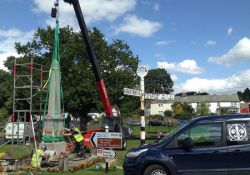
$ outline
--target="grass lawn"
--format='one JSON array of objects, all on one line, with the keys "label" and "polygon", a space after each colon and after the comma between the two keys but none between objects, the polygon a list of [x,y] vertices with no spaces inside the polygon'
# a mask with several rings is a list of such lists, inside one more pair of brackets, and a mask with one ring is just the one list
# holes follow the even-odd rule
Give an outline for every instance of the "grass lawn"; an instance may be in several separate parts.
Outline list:
[{"label": "grass lawn", "polygon": [[31,153],[32,152],[31,147],[23,145],[14,145],[12,150],[12,144],[8,144],[6,145],[5,145],[1,147],[0,148],[0,152],[5,152],[9,158],[16,159],[21,159],[29,156]]},{"label": "grass lawn", "polygon": [[[125,155],[130,148],[136,147],[140,145],[140,140],[129,140],[128,142],[128,146],[126,150],[117,150],[118,154],[118,156],[115,162],[113,163],[109,169],[109,175],[122,175],[123,173],[122,165],[124,160]],[[35,173],[38,175],[42,175],[59,174],[66,174],[64,175],[71,174],[80,175],[84,174],[89,175],[102,175],[105,173],[105,169],[102,169],[96,170],[95,165],[94,166],[84,169],[77,171],[73,173],[61,173],[47,172]],[[104,162],[100,162],[97,164],[104,164]],[[153,141],[151,141],[146,142],[149,143]],[[25,173],[22,174],[25,175]]]},{"label": "grass lawn", "polygon": [[[140,140],[128,140],[127,150],[117,150],[118,154],[118,156],[114,163],[111,164],[116,166],[111,166],[109,170],[109,175],[123,175],[123,171],[122,166],[124,161],[125,155],[130,148],[136,147],[140,145]],[[46,173],[45,172],[39,173],[35,173],[41,175],[60,174],[64,174],[66,175],[71,174],[80,175],[84,174],[89,175],[101,175],[105,174],[105,169],[102,169],[96,170],[95,164],[94,166],[84,169],[77,171],[73,173],[54,173],[50,172]],[[158,134],[153,132],[163,131],[161,132],[169,132],[175,128],[176,127],[157,126],[146,126],[146,130],[147,134],[146,136],[155,136]],[[133,135],[136,136],[140,137],[140,126],[132,126],[133,131]],[[154,140],[146,140],[146,143],[150,143],[155,141]],[[92,125],[91,128],[92,129],[96,128],[96,127]],[[104,164],[104,162],[100,162],[99,164]],[[99,127],[98,124],[97,127]]]},{"label": "grass lawn", "polygon": [[[117,153],[118,156],[114,163],[113,162],[109,169],[109,175],[122,175],[123,173],[122,165],[124,160],[125,155],[130,148],[136,147],[140,145],[140,140],[129,140],[128,142],[128,146],[126,150],[117,150],[118,154]],[[22,145],[15,146],[13,149],[13,154],[12,151],[12,147],[11,143],[0,148],[0,152],[5,152],[12,155],[14,159],[20,159],[24,157],[27,157],[29,153],[28,150],[29,150],[28,147],[25,147]],[[40,175],[60,174],[66,174],[64,175],[70,174],[83,175],[81,174],[94,175],[102,175],[105,173],[105,169],[102,169],[96,170],[95,164],[94,166],[84,169],[77,171],[73,173],[65,173],[59,172],[61,173],[50,172],[46,172],[34,173]],[[21,174],[24,175],[29,174],[29,172],[25,172]],[[104,162],[100,162],[97,164],[104,164]],[[151,142],[153,141],[149,141],[147,143]]]},{"label": "grass lawn", "polygon": [[[157,131],[167,133],[171,131],[175,128],[177,127],[175,126],[176,127],[160,126],[146,126],[145,129],[146,132],[146,136],[157,136],[157,132],[159,132]],[[133,133],[132,135],[137,137],[141,137],[140,136],[141,129],[140,126],[131,126],[132,131],[133,129]],[[100,128],[100,124],[96,123],[98,124],[93,124],[88,126],[88,130],[99,128]]]},{"label": "grass lawn", "polygon": [[[72,173],[65,173],[59,172],[61,173],[46,172],[36,173],[36,175],[47,175],[54,174],[52,175],[61,174],[68,175],[72,174],[77,175],[84,175],[82,174],[89,175],[103,175],[105,174],[105,170],[96,170],[94,166],[91,167],[86,169],[80,170],[76,172]],[[109,170],[108,174],[111,175],[123,175],[123,170],[117,169],[112,169],[110,170]],[[24,173],[21,175],[26,175],[26,174],[28,175],[28,173]]]},{"label": "grass lawn", "polygon": [[[145,130],[146,132],[146,137],[149,136],[157,136],[157,135],[158,130],[160,132],[168,133],[174,129],[175,128],[177,127],[158,126],[146,126]],[[133,131],[133,136],[137,136],[140,137],[140,134],[141,130],[140,126],[132,126],[131,128]]]},{"label": "grass lawn", "polygon": [[[128,140],[127,150],[117,150],[117,158],[112,164],[110,167],[109,172],[108,174],[113,175],[122,175],[123,173],[122,165],[123,165],[125,155],[127,152],[129,150],[140,145],[140,140]],[[92,175],[101,175],[105,174],[105,168],[96,170],[96,165],[92,165],[94,166],[84,169],[82,169],[73,173],[59,172],[61,173],[51,172],[44,172],[34,173],[40,175],[61,174],[66,174],[64,175],[70,174],[83,175],[81,174]],[[157,132],[159,131],[164,132],[170,132],[175,127],[159,126],[146,126],[146,136],[157,136]],[[28,155],[28,151],[27,146],[25,149],[23,145],[20,145],[20,147],[15,147],[14,151],[12,155],[17,159],[19,159]],[[140,137],[140,126],[132,126],[134,136]],[[4,146],[0,148],[0,152],[11,152],[11,144]],[[146,140],[146,143],[154,142],[156,140]],[[106,163],[104,162],[105,161],[97,163],[100,165],[104,165]],[[28,172],[24,172],[23,175],[28,175]],[[91,129],[95,128],[92,125]]]}]

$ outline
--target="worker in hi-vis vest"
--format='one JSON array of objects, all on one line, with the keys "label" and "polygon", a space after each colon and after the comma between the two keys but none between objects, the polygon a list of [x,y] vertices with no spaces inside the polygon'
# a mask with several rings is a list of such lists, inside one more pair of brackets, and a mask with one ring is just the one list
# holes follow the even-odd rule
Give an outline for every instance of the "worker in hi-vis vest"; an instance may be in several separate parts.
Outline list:
[{"label": "worker in hi-vis vest", "polygon": [[44,145],[40,148],[42,149],[38,149],[37,152],[33,153],[32,158],[31,164],[33,168],[40,168],[41,166],[41,162],[43,158],[44,156],[45,158],[45,154],[44,153],[47,149],[46,145]]},{"label": "worker in hi-vis vest", "polygon": [[75,146],[75,150],[78,156],[82,158],[83,157],[85,157],[84,151],[81,148],[84,139],[82,134],[81,134],[80,130],[73,125],[72,126],[71,124],[70,129],[66,129],[66,131],[70,132],[68,133],[63,134],[66,136],[73,136],[76,142]]}]

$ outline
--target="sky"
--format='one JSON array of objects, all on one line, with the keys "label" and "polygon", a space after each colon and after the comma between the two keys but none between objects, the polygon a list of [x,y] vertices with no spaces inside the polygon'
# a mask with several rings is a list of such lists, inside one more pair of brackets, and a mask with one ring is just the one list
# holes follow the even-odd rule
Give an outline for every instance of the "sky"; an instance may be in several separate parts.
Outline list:
[{"label": "sky", "polygon": [[[232,93],[236,93],[250,87],[250,9],[250,0],[79,0],[88,28],[97,27],[105,36],[106,40],[110,43],[115,39],[122,39],[129,45],[133,53],[139,57],[140,61],[140,65],[146,65],[148,69],[165,68],[170,75],[174,83],[174,93],[186,92],[188,91],[207,92],[211,94]],[[11,55],[17,56],[14,46],[15,42],[25,43],[31,40],[35,31],[39,28],[46,28],[47,25],[55,26],[55,21],[50,16],[50,12],[55,0],[0,0],[0,69],[6,70],[3,64],[7,57]],[[72,6],[62,0],[60,0],[60,6],[59,17],[61,27],[69,25],[77,32],[79,28]]]}]

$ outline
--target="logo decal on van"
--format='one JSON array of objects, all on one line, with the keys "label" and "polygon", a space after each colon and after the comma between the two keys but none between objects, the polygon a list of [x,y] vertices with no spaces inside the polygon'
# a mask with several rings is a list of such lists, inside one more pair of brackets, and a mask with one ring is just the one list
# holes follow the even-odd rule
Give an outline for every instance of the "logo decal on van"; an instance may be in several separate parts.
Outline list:
[{"label": "logo decal on van", "polygon": [[227,127],[228,127],[229,139],[231,141],[247,141],[248,139],[247,133],[246,126],[243,122],[242,124],[228,124]]}]

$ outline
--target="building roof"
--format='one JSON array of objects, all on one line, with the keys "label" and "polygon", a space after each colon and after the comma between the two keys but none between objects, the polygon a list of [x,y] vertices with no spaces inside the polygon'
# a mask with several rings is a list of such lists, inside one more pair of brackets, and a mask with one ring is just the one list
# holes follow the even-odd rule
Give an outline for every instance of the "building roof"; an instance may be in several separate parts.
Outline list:
[{"label": "building roof", "polygon": [[[176,102],[185,103],[203,103],[220,102],[240,102],[240,100],[237,94],[232,94],[228,95],[201,95],[185,96],[186,97],[179,96],[175,96],[175,99],[170,101],[165,101],[163,102],[172,103]],[[156,100],[151,102],[155,103],[160,102]]]}]

